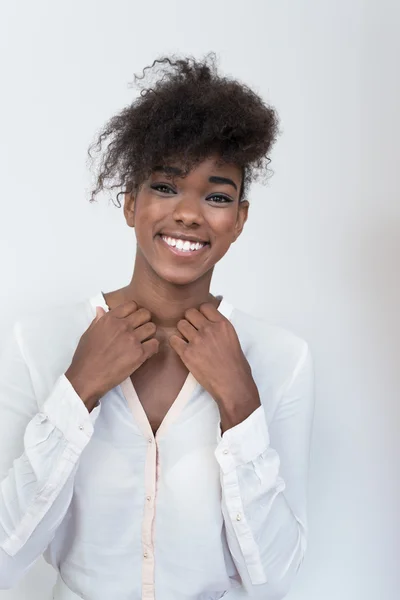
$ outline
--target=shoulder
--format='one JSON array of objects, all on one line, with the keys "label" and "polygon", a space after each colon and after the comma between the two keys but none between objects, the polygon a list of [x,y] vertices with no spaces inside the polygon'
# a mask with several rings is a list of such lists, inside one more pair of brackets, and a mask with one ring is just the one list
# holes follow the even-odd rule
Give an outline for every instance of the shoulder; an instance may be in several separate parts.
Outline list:
[{"label": "shoulder", "polygon": [[50,307],[29,312],[25,311],[14,324],[14,328],[23,343],[40,345],[41,343],[69,341],[86,329],[94,317],[94,312],[90,297],[82,300],[68,303],[61,303]]},{"label": "shoulder", "polygon": [[244,353],[252,368],[254,377],[260,382],[276,388],[280,388],[288,383],[303,369],[312,370],[312,358],[308,342],[300,336],[290,330],[251,315],[234,307],[231,317],[231,321],[238,335]]},{"label": "shoulder", "polygon": [[34,387],[38,398],[46,394],[56,379],[68,368],[81,336],[93,320],[95,313],[95,309],[90,297],[82,300],[56,305],[42,309],[29,312],[25,311],[13,324],[13,334],[17,341],[23,358],[29,369]]},{"label": "shoulder", "polygon": [[269,322],[261,318],[256,317],[234,307],[232,313],[231,320],[240,338],[244,351],[252,353],[256,352],[263,355],[279,357],[280,356],[290,363],[296,363],[307,350],[308,346],[307,341],[290,330]]}]

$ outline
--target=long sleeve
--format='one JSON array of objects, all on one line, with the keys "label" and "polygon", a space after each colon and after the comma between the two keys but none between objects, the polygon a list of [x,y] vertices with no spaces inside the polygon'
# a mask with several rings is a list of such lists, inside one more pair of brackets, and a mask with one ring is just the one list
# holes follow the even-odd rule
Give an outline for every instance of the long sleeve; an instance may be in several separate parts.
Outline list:
[{"label": "long sleeve", "polygon": [[24,356],[20,325],[16,322],[7,340],[0,359],[0,589],[12,588],[52,541],[56,530],[66,513],[72,497],[74,476],[80,455],[90,439],[100,407],[96,407],[90,414],[64,374],[59,376],[46,400],[39,411],[30,375],[29,367]]},{"label": "long sleeve", "polygon": [[219,442],[215,454],[220,466],[222,493],[222,509],[229,548],[247,594],[265,600],[279,600],[285,596],[303,560],[307,542],[307,519],[306,508],[309,455],[314,403],[314,386],[313,365],[308,346],[304,343],[303,351],[292,374],[284,386],[273,418],[268,426],[265,411],[265,399],[261,396],[262,405],[251,414],[246,420],[219,436]]}]

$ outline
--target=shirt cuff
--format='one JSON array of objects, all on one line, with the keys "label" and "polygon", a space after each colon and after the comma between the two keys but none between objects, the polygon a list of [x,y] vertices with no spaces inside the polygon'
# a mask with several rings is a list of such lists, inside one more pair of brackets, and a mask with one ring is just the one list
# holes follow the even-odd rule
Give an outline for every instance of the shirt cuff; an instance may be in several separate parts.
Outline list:
[{"label": "shirt cuff", "polygon": [[229,429],[221,436],[220,422],[218,423],[217,436],[218,445],[215,451],[215,455],[223,473],[229,473],[238,467],[254,460],[269,448],[270,441],[269,434],[263,406],[259,406],[252,414],[239,424]]},{"label": "shirt cuff", "polygon": [[68,442],[77,448],[79,454],[89,441],[93,433],[95,421],[97,420],[100,410],[100,403],[89,413],[84,403],[71,384],[64,373],[57,380],[49,396],[43,405],[41,411],[37,416],[38,420],[41,422],[48,420],[60,431]]}]

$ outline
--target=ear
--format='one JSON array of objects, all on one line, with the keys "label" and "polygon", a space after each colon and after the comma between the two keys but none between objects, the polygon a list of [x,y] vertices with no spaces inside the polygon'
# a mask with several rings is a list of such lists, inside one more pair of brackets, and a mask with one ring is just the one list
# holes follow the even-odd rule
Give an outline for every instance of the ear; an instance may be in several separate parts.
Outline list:
[{"label": "ear", "polygon": [[248,217],[249,203],[247,200],[244,200],[239,203],[238,210],[237,218],[233,238],[233,242],[235,242],[242,232],[244,225],[246,222]]},{"label": "ear", "polygon": [[128,226],[134,228],[135,226],[135,215],[134,211],[135,205],[135,198],[134,192],[129,193],[124,193],[124,215]]}]

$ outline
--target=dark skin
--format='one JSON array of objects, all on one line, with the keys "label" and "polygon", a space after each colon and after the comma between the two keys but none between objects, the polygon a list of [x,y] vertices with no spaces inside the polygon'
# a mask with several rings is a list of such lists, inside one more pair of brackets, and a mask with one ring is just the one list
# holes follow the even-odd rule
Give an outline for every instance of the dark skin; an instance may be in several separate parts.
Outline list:
[{"label": "dark skin", "polygon": [[[131,380],[155,433],[183,385],[189,371],[217,402],[220,411],[222,432],[246,419],[260,404],[258,392],[232,323],[218,311],[219,299],[210,294],[210,284],[214,267],[241,233],[247,218],[249,205],[247,201],[238,202],[242,176],[241,170],[236,165],[218,164],[213,156],[199,164],[185,177],[179,176],[179,164],[168,165],[166,170],[156,170],[140,187],[136,194],[125,194],[124,213],[128,226],[136,228],[137,250],[133,276],[128,286],[104,295],[110,310],[126,301],[134,300],[138,307],[147,308],[157,329],[154,337],[160,342],[158,351],[131,374]],[[173,238],[185,237],[207,243],[196,253],[177,254],[160,238],[160,233]]]}]

